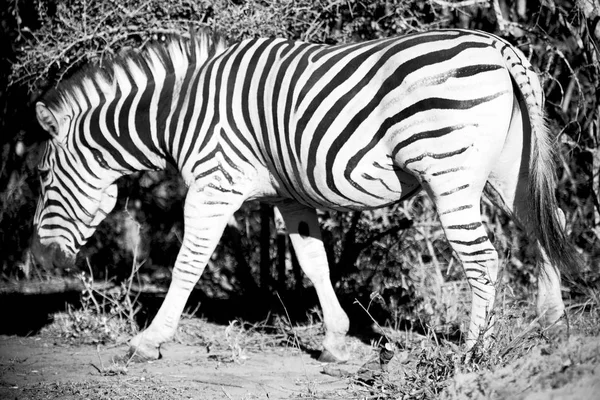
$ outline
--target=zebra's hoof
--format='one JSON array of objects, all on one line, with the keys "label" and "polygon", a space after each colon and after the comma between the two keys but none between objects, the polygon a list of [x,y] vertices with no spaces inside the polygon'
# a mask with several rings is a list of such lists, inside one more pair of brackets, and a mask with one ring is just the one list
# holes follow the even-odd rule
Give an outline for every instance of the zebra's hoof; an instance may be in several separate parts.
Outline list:
[{"label": "zebra's hoof", "polygon": [[333,353],[326,349],[323,349],[318,359],[319,362],[330,363],[342,363],[346,362],[349,358],[347,354],[341,352],[339,356],[334,355]]},{"label": "zebra's hoof", "polygon": [[319,362],[334,363],[339,362],[339,361],[332,353],[325,349],[321,352],[321,353],[318,359]]},{"label": "zebra's hoof", "polygon": [[126,357],[128,362],[134,362],[138,363],[160,359],[162,356],[158,347],[144,346],[130,346]]},{"label": "zebra's hoof", "polygon": [[542,333],[549,339],[554,341],[561,342],[568,339],[570,335],[570,327],[568,317],[566,313],[564,313],[559,319],[554,322],[550,324],[542,324]]}]

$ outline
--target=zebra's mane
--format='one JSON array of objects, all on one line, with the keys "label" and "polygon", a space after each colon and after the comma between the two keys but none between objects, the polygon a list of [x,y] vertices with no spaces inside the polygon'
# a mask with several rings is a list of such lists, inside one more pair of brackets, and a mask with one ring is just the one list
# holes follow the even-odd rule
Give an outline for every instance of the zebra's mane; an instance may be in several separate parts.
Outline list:
[{"label": "zebra's mane", "polygon": [[131,49],[123,52],[117,56],[101,63],[88,63],[70,77],[49,90],[40,99],[48,107],[56,112],[62,111],[73,102],[86,101],[82,97],[90,90],[101,91],[106,99],[116,95],[118,82],[125,79],[135,86],[136,78],[136,71],[146,71],[146,77],[150,78],[158,69],[162,69],[168,74],[179,68],[186,68],[190,65],[204,64],[208,59],[223,52],[227,47],[224,36],[206,29],[190,33],[190,38],[172,34],[165,42],[154,42],[141,51]]}]

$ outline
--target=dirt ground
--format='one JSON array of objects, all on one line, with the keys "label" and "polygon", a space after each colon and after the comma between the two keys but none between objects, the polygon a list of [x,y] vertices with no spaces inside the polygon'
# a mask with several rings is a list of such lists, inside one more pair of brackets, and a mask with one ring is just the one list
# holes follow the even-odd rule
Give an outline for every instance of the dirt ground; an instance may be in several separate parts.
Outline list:
[{"label": "dirt ground", "polygon": [[[173,342],[163,346],[161,359],[153,362],[131,363],[126,366],[118,360],[127,352],[127,345],[105,345],[76,344],[46,334],[30,337],[0,336],[0,399],[161,399],[277,399],[300,398],[344,398],[344,391],[348,385],[348,379],[322,374],[324,364],[317,361],[313,355],[290,346],[268,344],[269,338],[263,334],[263,339],[250,341],[247,334],[238,338],[225,326],[195,321],[192,328],[201,325],[203,340],[190,340],[190,335],[182,335]],[[360,353],[367,355],[373,352],[370,347],[357,340],[352,341],[357,350],[360,346],[363,351],[354,351],[353,358],[338,369],[349,374],[358,369],[364,360]]]},{"label": "dirt ground", "polygon": [[103,376],[96,367],[102,368],[99,356],[105,366],[111,364],[111,358],[126,353],[126,346],[100,349],[100,356],[93,346],[70,346],[58,345],[39,338],[2,337],[0,341],[2,349],[2,377],[0,381],[0,399],[78,399],[82,398],[105,399],[262,399],[299,398],[312,393],[319,397],[318,392],[342,390],[347,386],[345,380],[321,374],[320,364],[306,354],[282,348],[268,349],[262,352],[249,354],[247,359],[242,362],[224,362],[208,359],[206,349],[174,343],[165,346],[162,360],[139,364],[130,364],[125,375]]},{"label": "dirt ground", "polygon": [[[153,362],[122,364],[113,362],[127,352],[127,344],[114,345],[74,344],[73,340],[65,340],[44,332],[32,337],[0,336],[0,399],[138,399],[151,400],[184,399],[357,399],[411,398],[480,399],[526,399],[531,400],[554,399],[600,399],[600,342],[597,336],[575,336],[559,346],[536,346],[510,364],[492,371],[458,373],[444,385],[444,391],[437,394],[415,391],[401,395],[402,390],[387,394],[384,386],[372,391],[356,379],[356,373],[367,360],[377,355],[373,346],[351,337],[352,359],[347,363],[332,368],[317,361],[313,354],[282,343],[281,338],[263,334],[258,338],[234,325],[223,326],[192,319],[186,322],[175,341],[164,346],[162,359]],[[407,372],[407,368],[418,368],[424,361],[422,348],[398,352],[390,364],[390,372],[404,382],[419,378]]]}]

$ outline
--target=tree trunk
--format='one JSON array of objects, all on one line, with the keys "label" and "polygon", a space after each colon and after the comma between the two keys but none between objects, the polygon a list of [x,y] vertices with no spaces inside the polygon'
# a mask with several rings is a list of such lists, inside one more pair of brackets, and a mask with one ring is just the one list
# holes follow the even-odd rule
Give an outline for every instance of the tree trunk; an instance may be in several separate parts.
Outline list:
[{"label": "tree trunk", "polygon": [[243,247],[240,233],[237,221],[233,216],[227,225],[225,232],[231,243],[237,265],[237,269],[236,274],[240,280],[241,283],[244,290],[254,294],[257,290],[257,285],[252,275],[251,269],[246,259],[246,257],[243,251]]},{"label": "tree trunk", "polygon": [[270,245],[271,240],[270,229],[270,224],[272,212],[272,207],[261,202],[260,207],[261,226],[260,235],[260,285],[263,292],[270,290],[271,274]]},{"label": "tree trunk", "polygon": [[283,218],[276,206],[273,209],[274,215],[274,219],[277,235],[276,244],[277,242],[277,290],[281,293],[286,292],[286,263],[287,241],[286,237],[287,235],[285,224]]}]

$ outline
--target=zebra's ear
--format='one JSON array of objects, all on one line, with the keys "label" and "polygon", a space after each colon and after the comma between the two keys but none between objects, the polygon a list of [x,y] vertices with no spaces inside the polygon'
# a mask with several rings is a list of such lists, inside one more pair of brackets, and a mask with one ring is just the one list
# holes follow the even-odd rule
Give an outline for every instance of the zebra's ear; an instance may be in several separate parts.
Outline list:
[{"label": "zebra's ear", "polygon": [[58,138],[59,134],[59,125],[57,120],[54,114],[49,110],[45,104],[41,102],[36,102],[36,114],[38,122],[42,128],[50,134],[54,138]]}]

